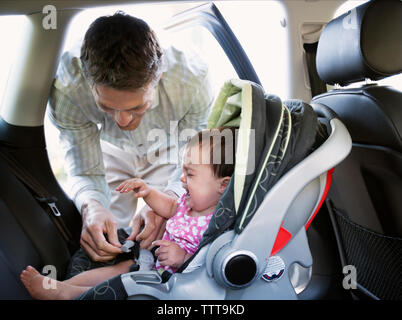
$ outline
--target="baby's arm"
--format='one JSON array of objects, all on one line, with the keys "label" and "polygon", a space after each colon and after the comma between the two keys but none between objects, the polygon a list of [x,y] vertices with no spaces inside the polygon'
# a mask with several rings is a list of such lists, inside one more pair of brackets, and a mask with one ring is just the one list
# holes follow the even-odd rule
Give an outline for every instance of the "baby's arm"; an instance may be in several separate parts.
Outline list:
[{"label": "baby's arm", "polygon": [[142,179],[135,178],[124,181],[116,190],[122,193],[127,192],[134,191],[136,198],[142,197],[147,204],[151,207],[154,212],[163,217],[167,219],[173,216],[177,209],[177,199],[174,198],[156,189],[149,187]]}]

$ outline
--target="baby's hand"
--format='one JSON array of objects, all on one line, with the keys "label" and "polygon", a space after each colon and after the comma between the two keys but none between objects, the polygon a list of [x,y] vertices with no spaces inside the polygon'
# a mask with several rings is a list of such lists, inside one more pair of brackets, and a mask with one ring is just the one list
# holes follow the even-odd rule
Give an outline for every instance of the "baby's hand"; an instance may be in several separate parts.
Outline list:
[{"label": "baby's hand", "polygon": [[120,184],[116,189],[116,191],[120,191],[120,193],[126,193],[132,191],[134,191],[135,195],[135,197],[145,197],[149,194],[150,190],[150,189],[144,181],[138,178],[132,178],[134,179],[129,179]]},{"label": "baby's hand", "polygon": [[158,260],[162,266],[170,266],[174,268],[178,268],[186,261],[189,256],[184,249],[182,249],[179,245],[174,242],[167,240],[158,240],[151,243],[156,246],[160,246],[155,252],[155,254],[158,258]]}]

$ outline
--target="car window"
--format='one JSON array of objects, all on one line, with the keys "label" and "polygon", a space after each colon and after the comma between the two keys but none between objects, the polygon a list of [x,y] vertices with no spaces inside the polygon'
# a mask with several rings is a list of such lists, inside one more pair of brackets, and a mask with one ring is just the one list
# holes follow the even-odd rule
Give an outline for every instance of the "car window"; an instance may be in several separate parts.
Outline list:
[{"label": "car window", "polygon": [[[197,25],[171,32],[165,31],[163,27],[172,15],[205,3],[204,1],[194,3],[142,4],[114,7],[96,8],[83,11],[76,16],[71,23],[65,42],[63,52],[80,44],[85,33],[89,26],[97,17],[114,13],[120,10],[144,20],[154,29],[162,45],[166,47],[172,44],[190,54],[196,54],[200,56],[212,72],[211,83],[216,94],[225,81],[231,78],[237,77],[236,72],[222,49],[211,33],[204,27]],[[279,3],[272,1],[265,3],[258,1],[225,1],[215,3],[239,40],[255,69],[266,91],[284,97],[286,93],[285,80],[286,73],[285,60],[285,31],[280,22],[284,15],[282,8]],[[63,157],[58,140],[58,132],[45,117],[45,132],[49,156],[53,171],[63,188],[68,192],[69,187],[63,167]],[[263,41],[254,35],[264,33]],[[261,11],[265,12],[262,16]]]},{"label": "car window", "polygon": [[291,97],[289,85],[287,87],[287,76],[289,72],[287,62],[288,51],[287,42],[287,32],[285,20],[286,14],[285,9],[279,1],[224,1],[215,3],[226,20],[244,49],[260,80],[266,92],[278,95],[283,99],[287,99]]},{"label": "car window", "polygon": [[[285,16],[285,12],[281,4],[276,1],[248,1],[220,1],[214,2],[226,20],[244,49],[256,71],[266,91],[273,93],[285,98],[287,97],[287,89],[285,77],[287,72],[286,67],[286,29],[280,24]],[[63,52],[81,41],[90,23],[100,16],[114,13],[119,10],[143,19],[154,29],[162,43],[166,45],[172,44],[186,50],[195,51],[208,63],[213,63],[215,68],[222,68],[222,73],[219,69],[214,73],[218,77],[212,80],[219,87],[224,80],[236,75],[231,66],[222,49],[207,30],[198,26],[184,29],[174,33],[166,32],[163,28],[169,18],[175,14],[205,3],[205,0],[200,2],[159,4],[141,4],[125,6],[116,6],[92,9],[86,10],[76,16],[71,25],[65,43]]]},{"label": "car window", "polygon": [[23,27],[27,19],[23,16],[15,15],[9,16],[0,16],[0,40],[2,44],[0,52],[0,110],[1,110],[3,103],[4,94],[6,86],[12,67],[15,63],[14,58],[17,51],[21,43]]}]

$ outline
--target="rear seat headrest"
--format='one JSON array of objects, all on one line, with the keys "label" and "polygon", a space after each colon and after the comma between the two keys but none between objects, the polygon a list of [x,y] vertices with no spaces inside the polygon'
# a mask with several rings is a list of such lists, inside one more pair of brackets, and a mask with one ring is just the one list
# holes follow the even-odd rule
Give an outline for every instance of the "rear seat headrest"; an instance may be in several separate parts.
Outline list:
[{"label": "rear seat headrest", "polygon": [[374,0],[359,6],[329,22],[323,31],[319,40],[316,60],[318,73],[322,80],[330,84],[337,83],[343,85],[364,80],[366,78],[377,80],[400,73],[402,69],[402,0]]}]

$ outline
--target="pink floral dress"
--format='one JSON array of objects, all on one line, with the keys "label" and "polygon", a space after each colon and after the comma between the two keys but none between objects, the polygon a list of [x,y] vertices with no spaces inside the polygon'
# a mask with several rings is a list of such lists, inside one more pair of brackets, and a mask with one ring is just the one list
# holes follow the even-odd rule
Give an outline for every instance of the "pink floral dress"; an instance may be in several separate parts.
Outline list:
[{"label": "pink floral dress", "polygon": [[[178,207],[175,215],[168,220],[166,224],[166,230],[163,236],[162,240],[166,240],[173,241],[188,253],[192,255],[197,249],[203,234],[207,228],[211,218],[214,212],[213,211],[207,215],[194,217],[188,215],[189,208],[187,207],[184,194],[178,202]],[[161,266],[158,260],[155,266],[158,271],[165,270],[173,273],[177,270],[169,266]]]}]

